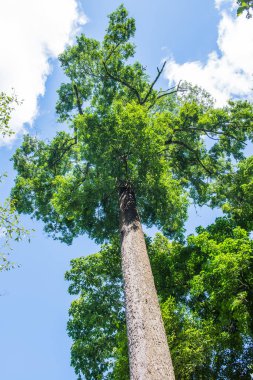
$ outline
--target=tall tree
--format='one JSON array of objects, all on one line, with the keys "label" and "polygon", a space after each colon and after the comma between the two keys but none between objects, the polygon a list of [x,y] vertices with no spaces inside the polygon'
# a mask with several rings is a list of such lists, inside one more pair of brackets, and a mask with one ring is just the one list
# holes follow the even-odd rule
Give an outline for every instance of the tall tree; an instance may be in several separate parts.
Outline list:
[{"label": "tall tree", "polygon": [[[218,218],[215,223],[207,228],[198,228],[198,233],[188,237],[186,245],[172,242],[158,233],[152,241],[147,241],[148,250],[160,303],[168,341],[170,345],[176,378],[183,380],[201,379],[214,380],[224,380],[251,379],[253,356],[253,274],[252,270],[253,262],[252,253],[253,243],[247,232],[238,226],[234,227],[234,222],[226,218]],[[71,270],[66,273],[66,279],[70,281],[69,294],[80,296],[72,302],[69,313],[68,332],[72,339],[71,360],[77,374],[88,380],[100,379],[129,380],[123,297],[122,274],[120,268],[120,245],[118,239],[108,244],[103,246],[98,254],[72,260]]]},{"label": "tall tree", "polygon": [[252,106],[246,102],[230,103],[225,109],[213,109],[211,101],[205,94],[194,89],[180,99],[173,94],[177,89],[157,90],[156,85],[167,62],[159,69],[154,80],[150,81],[144,67],[133,59],[135,48],[131,40],[135,32],[135,22],[121,5],[109,18],[109,25],[102,42],[80,35],[74,47],[68,47],[59,59],[69,81],[60,86],[57,107],[60,120],[68,122],[73,133],[60,132],[49,144],[26,135],[22,147],[18,149],[14,157],[14,165],[18,173],[12,195],[20,212],[30,213],[34,217],[44,221],[46,232],[70,244],[74,237],[85,232],[99,242],[113,238],[120,230],[121,236],[122,267],[124,282],[131,379],[173,379],[174,375],[148,257],[140,220],[148,226],[156,225],[169,236],[180,238],[187,213],[188,196],[198,203],[207,202],[209,193],[209,184],[214,182],[216,178],[231,170],[233,159],[241,159],[245,141],[252,136]]}]

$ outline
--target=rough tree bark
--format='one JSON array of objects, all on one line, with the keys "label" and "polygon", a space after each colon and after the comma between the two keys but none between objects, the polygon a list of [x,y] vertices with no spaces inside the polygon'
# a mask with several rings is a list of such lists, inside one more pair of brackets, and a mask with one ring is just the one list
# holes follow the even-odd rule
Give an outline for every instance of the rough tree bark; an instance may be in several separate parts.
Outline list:
[{"label": "rough tree bark", "polygon": [[124,285],[126,316],[130,370],[130,380],[175,380],[174,372],[165,332],[150,264],[148,256],[143,232],[136,205],[135,195],[130,186],[125,185],[120,188],[120,215],[122,266]]}]

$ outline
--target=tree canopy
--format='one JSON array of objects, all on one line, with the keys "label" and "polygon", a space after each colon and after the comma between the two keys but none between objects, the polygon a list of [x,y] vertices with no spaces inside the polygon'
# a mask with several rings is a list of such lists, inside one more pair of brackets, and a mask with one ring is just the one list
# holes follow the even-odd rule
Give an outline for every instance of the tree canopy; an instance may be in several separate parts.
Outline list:
[{"label": "tree canopy", "polygon": [[57,107],[60,121],[68,121],[70,132],[60,132],[48,143],[27,135],[14,156],[14,166],[18,173],[12,195],[20,212],[28,213],[44,221],[46,231],[69,244],[76,235],[85,233],[100,242],[111,238],[118,230],[118,188],[123,183],[130,183],[136,194],[138,209],[142,222],[149,226],[156,225],[168,236],[182,236],[183,224],[187,215],[187,204],[190,198],[199,205],[209,201],[210,186],[219,177],[233,169],[233,161],[242,159],[245,142],[252,137],[252,105],[244,101],[232,102],[222,109],[215,109],[210,98],[202,91],[193,88],[178,96],[172,94],[175,89],[158,89],[157,84],[166,62],[158,69],[156,78],[151,82],[144,67],[138,62],[133,62],[135,48],[131,40],[135,32],[135,22],[121,5],[109,18],[109,24],[102,42],[81,35],[74,46],[68,47],[59,59],[69,81],[60,86]]}]

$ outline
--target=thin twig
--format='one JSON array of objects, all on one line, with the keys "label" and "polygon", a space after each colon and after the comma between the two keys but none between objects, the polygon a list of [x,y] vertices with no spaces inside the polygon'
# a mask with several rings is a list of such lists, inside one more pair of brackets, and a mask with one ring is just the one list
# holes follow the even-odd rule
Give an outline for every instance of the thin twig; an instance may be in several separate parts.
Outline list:
[{"label": "thin twig", "polygon": [[192,127],[190,126],[185,129],[179,128],[174,130],[175,134],[177,132],[187,132],[188,130],[192,130],[200,132],[204,132],[208,137],[214,140],[218,140],[208,135],[208,133],[211,133],[219,135],[223,135],[227,137],[229,137],[236,140],[237,141],[241,143],[245,146],[247,145],[245,142],[239,139],[235,136],[229,133],[221,131],[214,131],[202,128]]},{"label": "thin twig", "polygon": [[160,77],[162,73],[167,62],[165,61],[162,66],[161,71],[157,66],[157,69],[158,73],[156,77],[150,86],[148,91],[145,97],[142,101],[141,104],[144,104],[148,99],[152,91],[154,86]]}]

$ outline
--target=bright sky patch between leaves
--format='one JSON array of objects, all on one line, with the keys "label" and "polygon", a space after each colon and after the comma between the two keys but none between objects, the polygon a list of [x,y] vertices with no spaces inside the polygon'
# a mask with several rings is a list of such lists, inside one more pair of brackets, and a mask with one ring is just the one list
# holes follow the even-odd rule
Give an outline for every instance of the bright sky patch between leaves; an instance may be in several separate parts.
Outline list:
[{"label": "bright sky patch between leaves", "polygon": [[81,14],[77,4],[77,0],[45,0],[41,1],[37,0],[12,0],[1,2],[0,9],[0,39],[1,49],[0,72],[0,90],[10,94],[13,87],[19,100],[23,100],[22,105],[17,108],[13,116],[12,122],[12,126],[16,132],[21,132],[24,123],[32,124],[38,113],[38,97],[45,94],[45,83],[51,69],[49,59],[54,59],[62,52],[66,44],[71,42],[77,31],[79,25],[84,24],[86,20],[85,16]]},{"label": "bright sky patch between leaves", "polygon": [[186,62],[180,65],[172,58],[168,60],[165,76],[172,82],[178,83],[181,80],[185,80],[206,89],[216,100],[217,106],[223,106],[229,98],[238,97],[246,98],[252,101],[253,97],[253,35],[253,19],[247,19],[244,14],[236,18],[236,14],[232,15],[229,11],[221,10],[223,3],[230,3],[233,8],[232,1],[220,1],[216,0],[215,3],[220,12],[221,18],[218,27],[217,50],[210,52],[205,62],[198,61]]}]

